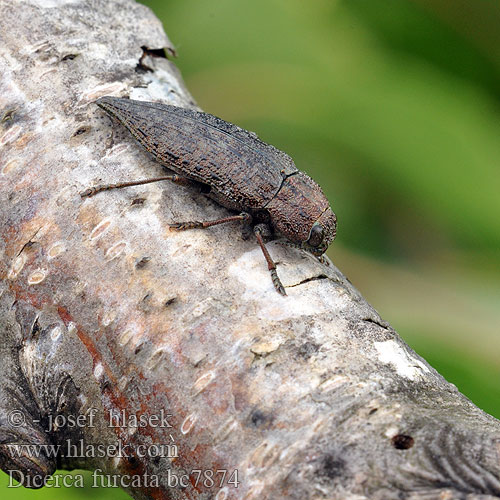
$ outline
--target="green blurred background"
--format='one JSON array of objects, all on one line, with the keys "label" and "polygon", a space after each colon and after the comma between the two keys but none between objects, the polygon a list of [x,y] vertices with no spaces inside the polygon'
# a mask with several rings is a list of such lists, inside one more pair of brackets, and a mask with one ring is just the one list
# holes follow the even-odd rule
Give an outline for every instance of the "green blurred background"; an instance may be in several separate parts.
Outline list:
[{"label": "green blurred background", "polygon": [[[500,39],[500,3],[496,0],[251,0],[149,0],[145,2],[161,20],[178,53],[177,64],[198,104],[205,110],[258,133],[260,137],[291,154],[297,165],[321,183],[339,218],[338,237],[328,252],[331,259],[412,347],[482,409],[500,418]],[[126,497],[119,490],[74,489],[31,492],[7,489],[8,498],[25,496],[77,498],[89,494],[104,498]]]}]

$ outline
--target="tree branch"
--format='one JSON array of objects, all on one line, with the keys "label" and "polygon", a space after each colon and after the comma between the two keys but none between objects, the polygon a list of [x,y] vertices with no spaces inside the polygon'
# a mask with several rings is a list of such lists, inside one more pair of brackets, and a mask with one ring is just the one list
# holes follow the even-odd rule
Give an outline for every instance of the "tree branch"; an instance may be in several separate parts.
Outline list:
[{"label": "tree branch", "polygon": [[[79,193],[92,185],[163,175],[163,170],[92,103],[99,96],[114,94],[190,107],[195,106],[174,65],[160,51],[175,52],[151,11],[131,1],[3,1],[0,5],[0,226],[0,323],[3,378],[0,387],[0,466],[13,471],[28,486],[37,487],[36,478],[60,468],[97,468],[117,478],[135,498],[201,499],[472,499],[500,497],[499,422],[478,409],[408,347],[333,265],[322,265],[304,252],[271,243],[269,247],[289,296],[281,297],[273,288],[259,247],[236,226],[177,233],[167,230],[170,221],[212,219],[227,216],[229,212],[189,187],[159,183],[104,193],[83,200]],[[41,455],[14,445],[35,444]],[[117,443],[126,448],[119,457],[109,447]],[[136,415],[147,425],[133,425]],[[57,459],[49,455],[58,444]],[[95,446],[108,447],[101,456]]]}]

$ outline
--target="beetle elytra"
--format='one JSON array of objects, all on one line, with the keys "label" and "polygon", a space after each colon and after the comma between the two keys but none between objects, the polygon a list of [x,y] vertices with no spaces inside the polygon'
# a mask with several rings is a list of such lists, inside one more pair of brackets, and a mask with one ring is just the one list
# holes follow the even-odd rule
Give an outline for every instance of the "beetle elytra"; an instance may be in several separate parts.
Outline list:
[{"label": "beetle elytra", "polygon": [[287,154],[260,140],[255,134],[209,114],[174,106],[106,96],[97,100],[97,104],[129,130],[139,143],[163,165],[176,173],[158,178],[93,187],[83,192],[81,196],[91,196],[103,190],[164,180],[168,180],[178,183],[201,185],[205,194],[226,208],[241,213],[213,221],[198,221],[174,223],[169,226],[175,230],[202,228],[233,221],[253,222],[255,236],[263,252],[269,268],[274,286],[279,293],[287,295],[276,271],[276,266],[265,245],[264,238],[267,234],[279,236],[319,257],[324,253],[336,234],[337,220],[320,186],[307,175],[297,169],[293,161]]}]

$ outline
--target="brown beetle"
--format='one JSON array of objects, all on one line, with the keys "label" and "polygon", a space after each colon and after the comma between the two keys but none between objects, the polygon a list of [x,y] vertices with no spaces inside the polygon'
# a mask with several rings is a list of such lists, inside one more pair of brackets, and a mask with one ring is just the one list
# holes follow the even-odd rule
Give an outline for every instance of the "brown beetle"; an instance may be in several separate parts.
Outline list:
[{"label": "brown beetle", "polygon": [[325,252],[336,233],[336,217],[319,185],[304,173],[299,171],[292,160],[287,154],[260,140],[255,134],[209,114],[169,105],[112,97],[103,97],[96,101],[98,105],[127,128],[138,141],[158,161],[177,174],[146,180],[99,186],[85,190],[81,196],[91,196],[103,190],[165,180],[181,183],[193,183],[201,185],[205,194],[228,209],[240,211],[240,214],[213,221],[199,221],[174,223],[169,226],[176,230],[203,228],[236,220],[254,222],[254,233],[267,261],[274,285],[278,292],[287,295],[276,273],[276,267],[265,245],[263,236],[269,234],[279,236],[319,257]]}]

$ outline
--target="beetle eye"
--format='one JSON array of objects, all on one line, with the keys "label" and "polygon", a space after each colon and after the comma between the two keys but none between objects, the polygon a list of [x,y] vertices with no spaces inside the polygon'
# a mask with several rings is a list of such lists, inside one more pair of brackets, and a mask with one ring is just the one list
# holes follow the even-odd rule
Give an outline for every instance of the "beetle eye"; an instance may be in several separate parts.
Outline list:
[{"label": "beetle eye", "polygon": [[318,223],[315,223],[312,228],[308,242],[312,247],[316,247],[320,246],[323,240],[323,233],[324,231],[322,225]]}]

